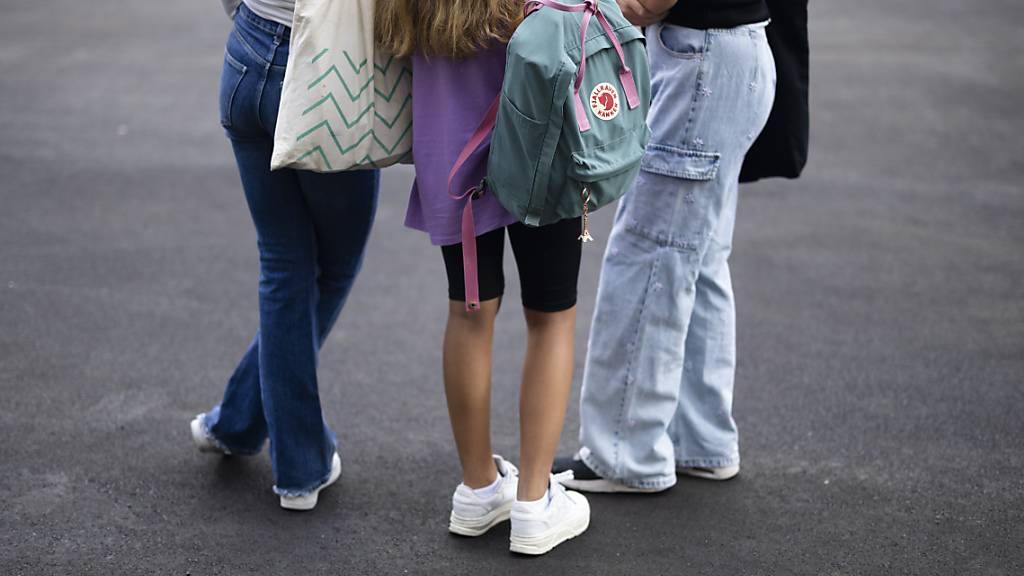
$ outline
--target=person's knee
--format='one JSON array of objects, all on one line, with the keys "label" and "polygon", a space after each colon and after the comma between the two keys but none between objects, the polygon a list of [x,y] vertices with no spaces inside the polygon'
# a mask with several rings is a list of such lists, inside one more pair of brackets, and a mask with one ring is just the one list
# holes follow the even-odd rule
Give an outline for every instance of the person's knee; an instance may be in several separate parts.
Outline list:
[{"label": "person's knee", "polygon": [[479,308],[473,311],[467,310],[464,300],[449,300],[449,324],[465,329],[474,330],[492,329],[502,299],[498,297],[490,300],[482,301]]},{"label": "person's knee", "polygon": [[317,278],[318,286],[321,292],[346,291],[351,287],[355,280],[360,268],[359,262],[351,263],[346,262],[337,265],[321,266]]},{"label": "person's knee", "polygon": [[260,257],[260,294],[265,297],[285,297],[307,291],[316,279],[316,267],[311,256],[297,251],[280,251],[262,250]]},{"label": "person's knee", "polygon": [[533,331],[543,331],[561,329],[573,329],[575,325],[576,311],[575,303],[567,308],[550,311],[545,311],[524,307],[524,314],[528,330]]}]

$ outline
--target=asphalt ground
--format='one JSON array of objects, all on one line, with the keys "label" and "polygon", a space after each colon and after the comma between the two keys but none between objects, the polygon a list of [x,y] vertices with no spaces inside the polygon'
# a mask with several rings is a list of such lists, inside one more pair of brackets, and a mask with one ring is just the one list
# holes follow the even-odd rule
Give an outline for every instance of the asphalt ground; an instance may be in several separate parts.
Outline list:
[{"label": "asphalt ground", "polygon": [[[216,1],[39,1],[0,3],[0,574],[23,574],[1021,574],[1024,570],[1024,253],[1024,114],[1024,4],[1009,0],[817,0],[812,3],[812,154],[800,181],[772,181],[743,188],[732,263],[738,300],[739,362],[735,411],[741,430],[742,476],[725,484],[682,479],[672,491],[653,497],[594,496],[591,530],[542,559],[510,556],[507,525],[477,540],[452,537],[445,531],[450,495],[459,477],[442,391],[439,342],[447,309],[440,252],[402,223],[411,175],[408,168],[388,169],[366,267],[320,360],[325,413],[342,441],[343,478],[309,514],[279,510],[267,457],[221,459],[196,453],[187,434],[188,419],[213,404],[257,326],[255,240],[228,145],[217,122],[216,91],[227,22]],[[516,402],[525,330],[513,280],[497,333],[493,430],[496,449],[515,459],[518,450]],[[587,246],[582,272],[576,391],[611,209],[595,215],[596,245]],[[566,454],[576,447],[577,415],[571,408],[561,443]]]}]

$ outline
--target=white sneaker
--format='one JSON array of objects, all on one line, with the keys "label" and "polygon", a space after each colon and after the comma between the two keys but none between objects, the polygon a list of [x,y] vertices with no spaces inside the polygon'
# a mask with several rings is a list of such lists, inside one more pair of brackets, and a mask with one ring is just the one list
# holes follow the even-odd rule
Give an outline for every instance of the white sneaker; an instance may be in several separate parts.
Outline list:
[{"label": "white sneaker", "polygon": [[479,496],[477,492],[462,483],[458,485],[453,495],[449,527],[449,531],[455,534],[474,537],[482,535],[497,524],[509,519],[518,486],[518,469],[498,455],[493,455],[494,461],[498,471],[500,484],[492,495],[486,498]]},{"label": "white sneaker", "polygon": [[722,481],[731,479],[738,475],[740,470],[739,465],[716,468],[704,467],[677,467],[677,474],[710,480]]},{"label": "white sneaker", "polygon": [[210,453],[229,454],[220,444],[219,445],[208,432],[203,422],[203,418],[205,417],[205,413],[200,413],[190,422],[190,428],[193,441],[201,453]]},{"label": "white sneaker", "polygon": [[534,510],[532,504],[516,501],[511,511],[511,527],[510,550],[516,553],[532,555],[544,554],[560,544],[583,533],[589,527],[590,513],[589,503],[586,498],[578,492],[566,491],[561,482],[572,479],[572,472],[565,472],[555,475],[551,475],[546,504],[542,510]]},{"label": "white sneaker", "polygon": [[328,478],[323,484],[306,494],[299,496],[292,496],[280,495],[280,506],[285,509],[291,510],[302,511],[312,510],[317,505],[319,492],[336,482],[340,476],[341,472],[341,463],[339,455],[335,452],[332,459],[331,471]]}]

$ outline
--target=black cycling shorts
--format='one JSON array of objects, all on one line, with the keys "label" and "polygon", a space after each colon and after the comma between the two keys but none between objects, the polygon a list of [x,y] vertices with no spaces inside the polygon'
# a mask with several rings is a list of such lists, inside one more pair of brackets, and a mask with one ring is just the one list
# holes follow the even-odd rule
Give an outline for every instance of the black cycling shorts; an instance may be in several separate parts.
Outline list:
[{"label": "black cycling shorts", "polygon": [[[562,311],[574,307],[577,299],[577,286],[583,245],[580,240],[581,218],[575,218],[540,227],[532,227],[517,223],[507,226],[508,234],[519,274],[523,307],[542,312]],[[476,237],[477,249],[479,296],[482,302],[503,296],[505,287],[503,267],[505,227]],[[465,301],[464,273],[461,243],[442,247],[449,285],[449,299],[456,301]]]}]

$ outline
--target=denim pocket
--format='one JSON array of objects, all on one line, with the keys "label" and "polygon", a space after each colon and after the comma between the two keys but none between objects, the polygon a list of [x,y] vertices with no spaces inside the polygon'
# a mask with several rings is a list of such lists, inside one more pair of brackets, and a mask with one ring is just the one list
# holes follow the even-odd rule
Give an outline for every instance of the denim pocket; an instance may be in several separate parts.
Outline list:
[{"label": "denim pocket", "polygon": [[658,41],[661,47],[672,56],[683,59],[698,59],[702,57],[705,51],[707,31],[668,24],[664,24],[657,31]]},{"label": "denim pocket", "polygon": [[650,144],[641,162],[641,170],[670,177],[702,181],[713,180],[717,174],[720,163],[721,154],[695,150],[690,150],[655,144]]},{"label": "denim pocket", "polygon": [[720,163],[720,154],[650,143],[641,163],[639,176],[627,204],[625,226],[628,231],[662,247],[699,253],[706,240],[710,229],[709,211],[713,208],[715,183]]},{"label": "denim pocket", "polygon": [[226,50],[220,84],[219,97],[220,120],[223,127],[228,128],[232,127],[232,120],[235,96],[247,70],[245,66],[237,60]]}]

